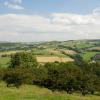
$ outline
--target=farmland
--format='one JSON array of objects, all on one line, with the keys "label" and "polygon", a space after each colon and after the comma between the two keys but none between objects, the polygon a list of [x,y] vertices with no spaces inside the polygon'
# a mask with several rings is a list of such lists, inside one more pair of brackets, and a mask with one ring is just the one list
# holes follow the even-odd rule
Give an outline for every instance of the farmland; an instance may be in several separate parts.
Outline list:
[{"label": "farmland", "polygon": [[[55,57],[69,59],[73,59],[69,57],[71,56],[69,55],[73,56],[77,54],[78,54],[84,59],[82,60],[89,61],[90,61],[92,57],[96,55],[96,54],[100,54],[100,40],[75,40],[77,41],[73,40],[69,40],[71,41],[60,41],[44,42],[40,42],[24,43],[12,43],[6,42],[8,43],[3,42],[5,43],[0,43],[0,55],[9,55],[13,54],[17,52],[28,51],[28,52],[32,52],[32,54],[37,56],[38,57],[42,57],[41,59],[41,60],[45,59],[43,57],[47,57],[51,58],[50,57],[54,58]],[[1,65],[6,66],[9,61],[10,57],[7,56],[7,57],[0,58],[0,61]],[[41,62],[40,59],[39,62]]]},{"label": "farmland", "polygon": [[[49,42],[29,43],[1,43],[0,52],[0,67],[2,67],[0,71],[1,78],[0,85],[0,100],[99,100],[100,98],[100,92],[96,92],[99,91],[99,84],[93,85],[92,83],[94,79],[98,82],[98,78],[94,78],[96,74],[99,76],[99,63],[96,64],[92,66],[95,70],[92,70],[95,72],[91,72],[91,73],[95,73],[95,75],[89,74],[90,72],[90,64],[89,66],[87,62],[91,62],[92,60],[91,58],[95,56],[96,54],[100,54],[100,40],[77,40],[72,40],[68,41],[55,41]],[[18,57],[22,59],[21,63],[24,65],[22,67],[26,65],[27,68],[28,63],[34,67],[32,70],[28,69],[27,70],[23,68],[21,69],[15,64],[13,65],[18,67],[19,69],[16,69],[18,68],[8,70],[8,76],[10,75],[14,80],[14,81],[18,80],[15,78],[19,77],[23,79],[23,83],[24,84],[19,87],[21,88],[11,87],[7,88],[7,81],[4,81],[1,77],[6,73],[5,70],[10,68],[6,68],[11,64],[11,58],[13,54],[20,53],[18,52],[22,53],[22,56],[18,55],[20,56]],[[85,76],[87,77],[87,73],[89,75],[89,79],[85,81],[88,83],[84,84],[89,88],[88,92],[89,93],[84,96],[83,97],[82,92],[78,87],[76,91],[76,88],[74,88],[74,91],[70,90],[74,93],[70,94],[66,91],[67,84],[65,87],[64,83],[72,81],[71,85],[74,87],[74,83],[76,87],[77,86],[80,85],[82,80],[80,80],[81,78],[85,78]],[[80,59],[86,62],[87,66],[81,65],[77,66],[78,62],[77,62],[75,66],[75,62],[77,57],[80,62]],[[33,66],[33,62],[30,58],[34,56],[35,57],[38,64],[37,66],[35,65]],[[95,87],[96,90],[94,94],[92,95],[90,90]],[[51,79],[51,82],[55,82],[50,86],[50,88],[48,83]],[[27,57],[23,56],[23,51],[24,52],[26,53]],[[82,70],[86,72],[86,75],[82,74]],[[58,83],[62,86],[64,86],[64,88],[60,88],[58,84]],[[89,67],[85,69],[81,68],[84,67]],[[48,75],[50,80],[46,80],[44,79],[48,79]],[[39,83],[40,84],[35,84],[35,82]],[[27,53],[30,53],[28,57]],[[8,81],[11,78],[7,78]],[[27,83],[31,81],[33,82],[31,83]],[[52,88],[56,90],[54,92]],[[59,91],[59,88],[63,89]],[[27,77],[25,81],[24,79],[26,77]],[[46,85],[45,81],[47,81]],[[13,62],[16,63],[16,62],[17,61]],[[23,75],[24,78],[22,78]],[[55,84],[57,85],[53,85],[53,84]],[[79,78],[78,80],[77,77]],[[71,78],[72,80],[69,79]],[[88,68],[88,72],[87,71]]]},{"label": "farmland", "polygon": [[73,62],[74,60],[70,58],[66,57],[68,58],[58,57],[43,57],[39,56],[41,57],[38,56],[36,57],[38,62],[42,63],[51,62],[57,62],[55,61],[60,62]]},{"label": "farmland", "polygon": [[85,52],[82,56],[85,61],[87,61],[91,60],[91,58],[97,54],[100,54],[100,52]]}]

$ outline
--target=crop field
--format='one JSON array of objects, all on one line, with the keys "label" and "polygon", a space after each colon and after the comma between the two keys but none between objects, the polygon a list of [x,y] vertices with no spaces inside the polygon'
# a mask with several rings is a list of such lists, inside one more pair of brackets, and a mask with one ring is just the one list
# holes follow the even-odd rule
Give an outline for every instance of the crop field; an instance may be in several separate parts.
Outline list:
[{"label": "crop field", "polygon": [[[56,61],[61,62],[67,62],[72,61],[70,62],[74,61],[74,60],[68,57],[64,57],[50,56],[43,56],[39,55],[41,56],[36,56],[37,62],[40,63],[54,62]],[[7,67],[9,65],[10,61],[10,57],[0,57],[0,66],[3,67]]]},{"label": "crop field", "polygon": [[37,57],[37,61],[41,63],[52,62],[58,61],[59,62],[68,62],[72,61],[70,62],[75,61],[73,59],[69,58],[57,57],[51,57],[47,56],[49,57],[44,56],[46,57],[40,56],[41,57],[37,56],[36,59]]},{"label": "crop field", "polygon": [[8,51],[0,52],[0,56],[5,55],[9,55],[14,54],[18,52],[22,52],[22,50],[17,50],[13,51]]},{"label": "crop field", "polygon": [[76,54],[76,52],[72,50],[61,50],[63,51],[67,54],[72,54],[70,55]]},{"label": "crop field", "polygon": [[100,49],[99,45],[98,47],[93,47],[88,50],[100,50]]},{"label": "crop field", "polygon": [[54,56],[61,57],[67,57],[67,56],[63,54],[58,50],[50,49],[46,49],[40,50],[42,49],[38,50],[40,49],[34,49],[33,48],[32,53],[38,56],[52,56],[56,57]]}]

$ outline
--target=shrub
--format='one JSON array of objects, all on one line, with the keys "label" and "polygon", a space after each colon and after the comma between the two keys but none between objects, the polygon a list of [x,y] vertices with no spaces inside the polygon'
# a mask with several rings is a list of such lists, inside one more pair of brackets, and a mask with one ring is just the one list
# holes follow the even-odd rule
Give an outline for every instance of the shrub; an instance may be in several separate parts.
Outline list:
[{"label": "shrub", "polygon": [[21,74],[16,70],[12,69],[10,69],[6,71],[4,76],[3,79],[7,84],[7,88],[8,87],[12,85],[16,86],[18,89],[20,85],[21,86],[23,78]]}]

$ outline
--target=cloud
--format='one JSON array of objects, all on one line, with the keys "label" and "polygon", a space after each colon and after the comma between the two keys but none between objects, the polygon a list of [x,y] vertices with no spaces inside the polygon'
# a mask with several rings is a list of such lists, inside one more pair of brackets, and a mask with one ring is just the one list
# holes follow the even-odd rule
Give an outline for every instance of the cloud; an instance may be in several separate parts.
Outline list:
[{"label": "cloud", "polygon": [[23,10],[25,8],[20,5],[22,2],[22,0],[11,0],[9,1],[5,1],[4,4],[6,7],[16,10]]},{"label": "cloud", "polygon": [[22,0],[13,0],[13,2],[21,4],[22,2]]},{"label": "cloud", "polygon": [[30,15],[12,14],[6,14],[0,15],[0,40],[11,41],[39,41],[46,40],[44,41],[51,40],[61,40],[78,39],[85,39],[100,38],[100,15],[91,14],[83,15],[76,14],[64,13],[53,13],[48,16],[50,17],[45,16],[35,15]]},{"label": "cloud", "polygon": [[94,9],[93,12],[94,15],[100,15],[100,7],[98,7]]}]

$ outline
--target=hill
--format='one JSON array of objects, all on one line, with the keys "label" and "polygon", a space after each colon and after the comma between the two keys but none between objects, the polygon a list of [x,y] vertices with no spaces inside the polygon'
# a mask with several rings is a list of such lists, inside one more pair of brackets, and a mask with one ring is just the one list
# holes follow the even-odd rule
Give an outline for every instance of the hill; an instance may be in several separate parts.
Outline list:
[{"label": "hill", "polygon": [[14,87],[7,88],[5,84],[1,82],[0,85],[0,100],[99,100],[100,98],[99,96],[93,95],[82,96],[82,95],[77,93],[72,95],[65,94],[67,93],[63,91],[64,92],[53,92],[50,90],[46,88],[40,87],[33,85],[24,85],[18,89]]},{"label": "hill", "polygon": [[[38,57],[42,57],[41,60],[44,57],[50,57],[48,58],[53,57],[51,58],[57,57],[65,59],[74,59],[72,58],[76,59],[76,57],[79,58],[79,55],[83,60],[88,61],[90,61],[96,54],[100,54],[100,41],[99,39],[97,40],[75,40],[63,41],[59,41],[43,42],[38,42],[24,43],[20,43],[4,42],[0,42],[0,56],[6,57],[7,55],[7,57],[12,54],[17,52],[26,51],[31,52]],[[1,61],[3,60],[0,60],[0,63]],[[0,58],[1,59],[3,58]]]}]

